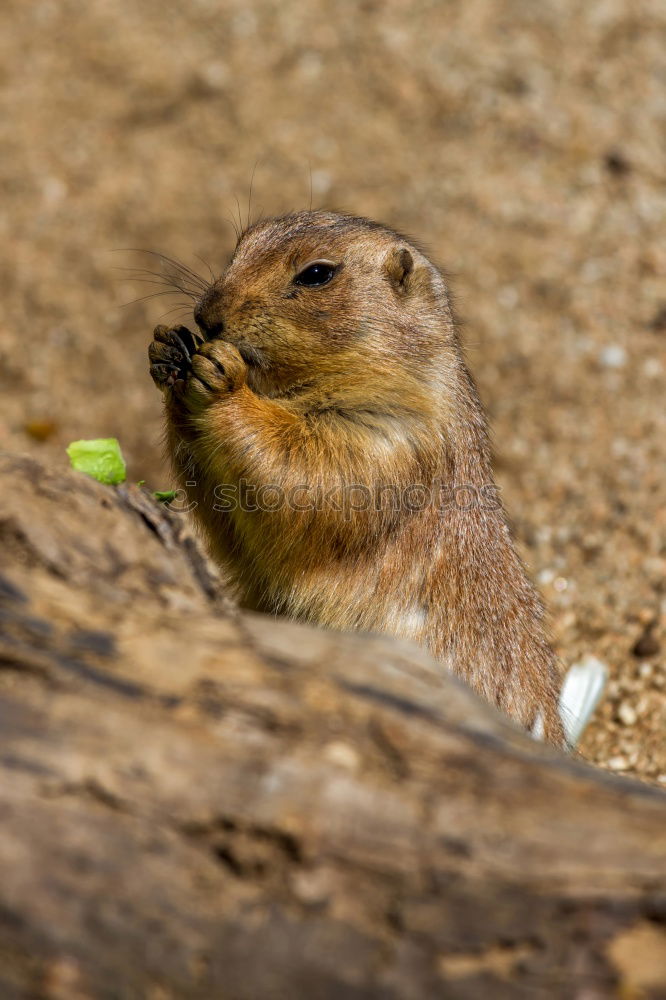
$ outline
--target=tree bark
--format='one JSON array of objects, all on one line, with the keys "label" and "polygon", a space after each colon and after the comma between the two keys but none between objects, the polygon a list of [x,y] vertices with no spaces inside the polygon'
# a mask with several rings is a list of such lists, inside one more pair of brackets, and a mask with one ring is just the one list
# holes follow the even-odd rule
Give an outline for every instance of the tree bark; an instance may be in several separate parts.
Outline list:
[{"label": "tree bark", "polygon": [[375,636],[336,634],[236,611],[224,596],[223,585],[179,515],[169,514],[136,486],[104,487],[76,473],[49,471],[31,459],[0,456],[0,997],[75,1000],[110,998],[261,1000],[396,998],[654,998],[666,996],[666,794],[626,779],[615,778],[534,742],[493,711],[417,647]]}]

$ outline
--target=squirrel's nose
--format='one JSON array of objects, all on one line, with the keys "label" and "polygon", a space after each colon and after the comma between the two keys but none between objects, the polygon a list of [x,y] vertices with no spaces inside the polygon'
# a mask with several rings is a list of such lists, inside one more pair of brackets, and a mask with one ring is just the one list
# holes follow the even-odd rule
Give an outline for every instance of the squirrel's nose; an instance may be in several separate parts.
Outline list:
[{"label": "squirrel's nose", "polygon": [[204,295],[196,304],[193,313],[195,322],[202,332],[206,340],[209,340],[222,335],[224,331],[224,323],[221,319],[218,311],[208,295]]},{"label": "squirrel's nose", "polygon": [[219,322],[209,323],[202,319],[197,317],[197,313],[195,311],[195,320],[204,336],[204,340],[210,340],[223,335],[224,331],[224,322]]}]

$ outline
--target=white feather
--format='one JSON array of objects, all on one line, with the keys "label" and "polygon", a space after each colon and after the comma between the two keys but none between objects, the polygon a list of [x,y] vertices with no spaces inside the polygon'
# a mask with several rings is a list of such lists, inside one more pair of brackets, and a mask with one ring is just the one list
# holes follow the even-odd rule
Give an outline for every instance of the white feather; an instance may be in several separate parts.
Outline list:
[{"label": "white feather", "polygon": [[571,666],[564,679],[559,699],[559,713],[564,727],[567,744],[572,750],[577,745],[590,719],[601,699],[608,675],[607,666],[593,655],[587,655],[578,663]]}]

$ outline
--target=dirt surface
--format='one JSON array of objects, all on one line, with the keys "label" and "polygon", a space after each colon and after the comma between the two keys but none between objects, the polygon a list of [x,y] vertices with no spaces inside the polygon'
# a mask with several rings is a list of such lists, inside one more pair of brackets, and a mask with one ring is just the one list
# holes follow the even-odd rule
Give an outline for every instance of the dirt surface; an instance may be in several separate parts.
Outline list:
[{"label": "dirt surface", "polygon": [[146,349],[153,324],[178,298],[128,303],[155,290],[113,268],[144,265],[149,257],[111,250],[134,247],[176,255],[206,273],[198,254],[219,271],[236,241],[229,217],[246,212],[254,163],[253,215],[308,206],[334,207],[374,217],[414,234],[452,274],[471,364],[492,419],[500,484],[525,558],[551,610],[553,637],[566,666],[591,653],[607,663],[613,677],[604,703],[583,744],[583,755],[605,767],[666,784],[664,632],[666,411],[663,407],[666,329],[666,159],[666,10],[657,0],[597,0],[593,3],[472,0],[464,4],[367,2],[346,6],[194,1],[188,5],[102,0],[23,3],[5,0],[0,14],[1,198],[0,446],[31,452],[65,466],[64,446],[75,437],[118,436],[134,477],[164,489],[169,479],[160,454],[160,402],[147,374]]}]

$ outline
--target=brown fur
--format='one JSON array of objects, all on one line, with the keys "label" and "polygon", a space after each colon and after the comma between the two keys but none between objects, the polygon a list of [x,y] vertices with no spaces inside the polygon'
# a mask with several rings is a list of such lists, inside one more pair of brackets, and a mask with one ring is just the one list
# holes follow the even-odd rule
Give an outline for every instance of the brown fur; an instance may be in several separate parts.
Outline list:
[{"label": "brown fur", "polygon": [[[197,505],[195,514],[207,535],[213,554],[230,574],[242,605],[333,628],[386,632],[418,641],[484,696],[526,727],[542,726],[547,741],[564,742],[557,707],[558,677],[554,657],[544,635],[542,608],[511,543],[505,519],[494,492],[485,419],[475,387],[464,361],[443,277],[423,254],[398,234],[366,220],[320,212],[307,212],[258,223],[243,234],[226,273],[209,287],[194,310],[197,321],[210,338],[197,351],[184,381],[165,391],[168,447],[177,475]],[[318,510],[215,510],[215,487],[243,482],[250,486],[277,485],[286,491],[302,484],[321,491],[364,483],[377,509],[354,510],[348,504],[327,503]],[[430,504],[418,510],[393,509],[387,497],[414,484],[440,484],[476,487],[476,502],[468,509]],[[331,283],[307,289],[293,284],[295,275],[317,258],[340,266]],[[166,349],[153,344],[152,361]]]}]

